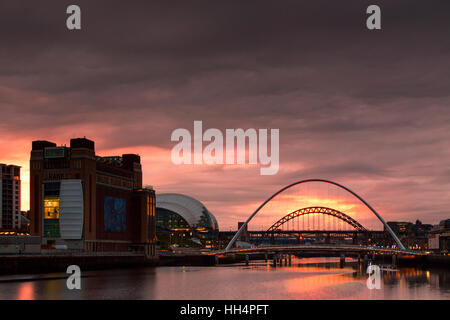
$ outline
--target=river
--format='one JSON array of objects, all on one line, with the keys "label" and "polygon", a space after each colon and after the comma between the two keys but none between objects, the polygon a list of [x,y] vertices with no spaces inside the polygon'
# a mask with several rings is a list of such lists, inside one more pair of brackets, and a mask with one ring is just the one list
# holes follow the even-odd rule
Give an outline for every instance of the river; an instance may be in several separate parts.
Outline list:
[{"label": "river", "polygon": [[244,264],[224,265],[213,267],[168,267],[121,269],[102,271],[82,271],[81,290],[68,290],[66,284],[67,274],[58,273],[39,275],[0,276],[0,299],[174,299],[350,299],[450,299],[450,270],[426,270],[414,268],[401,268],[394,271],[382,271],[380,289],[369,289],[366,283],[368,275],[355,263],[348,263],[341,269],[338,258],[304,258],[293,260],[291,266],[274,267],[263,261],[252,261],[248,267]]}]

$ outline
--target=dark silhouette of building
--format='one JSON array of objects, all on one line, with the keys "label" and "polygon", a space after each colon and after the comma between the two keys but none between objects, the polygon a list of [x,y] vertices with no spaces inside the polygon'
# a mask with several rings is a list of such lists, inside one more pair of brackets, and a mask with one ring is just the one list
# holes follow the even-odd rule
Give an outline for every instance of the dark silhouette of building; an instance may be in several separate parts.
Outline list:
[{"label": "dark silhouette of building", "polygon": [[430,231],[429,236],[429,249],[437,252],[448,253],[450,250],[450,219],[445,219],[447,220],[443,220]]},{"label": "dark silhouette of building", "polygon": [[20,222],[21,204],[21,191],[20,166],[0,164],[0,229],[16,229],[20,228],[21,220]]},{"label": "dark silhouette of building", "polygon": [[127,154],[111,157],[100,157],[96,155],[94,142],[85,138],[70,139],[70,147],[60,146],[48,141],[33,141],[30,162],[30,209],[31,233],[42,237],[43,248],[82,249],[89,251],[129,250],[131,248],[143,248],[150,254],[154,252],[155,228],[155,191],[142,186],[142,170],[139,156],[135,154]]},{"label": "dark silhouette of building", "polygon": [[[387,223],[397,236],[404,235],[413,232],[413,227],[414,227],[413,223],[409,222],[400,222],[396,221],[394,222],[387,222]],[[387,233],[386,227],[384,229]]]},{"label": "dark silhouette of building", "polygon": [[444,229],[450,229],[450,219],[448,219],[440,221],[439,225],[439,229],[443,230]]},{"label": "dark silhouette of building", "polygon": [[432,230],[433,226],[430,224],[423,224],[419,219],[415,223],[407,222],[387,222],[387,223],[398,237],[399,237],[405,247],[412,249],[428,249],[429,244],[428,237],[429,232]]},{"label": "dark silhouette of building", "polygon": [[[244,242],[250,242],[250,236],[248,230],[248,225],[245,225],[245,227],[238,240]],[[240,228],[246,223],[242,222],[238,222],[238,229],[236,230],[240,230]]]}]

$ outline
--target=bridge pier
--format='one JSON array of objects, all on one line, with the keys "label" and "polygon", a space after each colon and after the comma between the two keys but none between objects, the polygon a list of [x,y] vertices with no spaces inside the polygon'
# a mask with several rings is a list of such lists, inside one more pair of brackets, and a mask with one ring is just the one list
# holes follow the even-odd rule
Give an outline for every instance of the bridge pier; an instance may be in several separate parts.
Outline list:
[{"label": "bridge pier", "polygon": [[214,261],[215,265],[218,265],[219,263],[219,259],[218,255],[215,255],[214,257]]},{"label": "bridge pier", "polygon": [[397,265],[397,255],[392,255],[392,263],[393,267],[396,267]]},{"label": "bridge pier", "polygon": [[268,260],[268,255],[269,254],[265,253],[265,260],[266,264]]},{"label": "bridge pier", "polygon": [[273,257],[273,267],[276,267],[277,265],[277,258],[278,260],[277,254],[274,254]]},{"label": "bridge pier", "polygon": [[245,255],[245,263],[247,267],[249,264],[249,255]]},{"label": "bridge pier", "polygon": [[368,263],[369,259],[367,254],[365,254],[364,257],[363,263],[364,267],[368,265]]},{"label": "bridge pier", "polygon": [[342,254],[340,256],[340,268],[343,268],[345,265],[345,256],[346,255]]},{"label": "bridge pier", "polygon": [[361,255],[359,252],[357,258],[358,258],[357,263],[358,261],[358,267],[360,271],[362,271],[364,267],[364,263],[363,265]]},{"label": "bridge pier", "polygon": [[289,262],[289,266],[291,266],[292,258],[291,259],[291,254],[288,255]]}]

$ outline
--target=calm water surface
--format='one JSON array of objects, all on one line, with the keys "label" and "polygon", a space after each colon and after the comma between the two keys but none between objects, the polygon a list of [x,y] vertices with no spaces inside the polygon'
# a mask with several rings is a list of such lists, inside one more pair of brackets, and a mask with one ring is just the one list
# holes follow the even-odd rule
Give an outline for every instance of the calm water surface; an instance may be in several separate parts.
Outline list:
[{"label": "calm water surface", "polygon": [[381,289],[369,290],[366,285],[367,275],[355,265],[347,264],[345,268],[340,268],[338,258],[305,258],[293,260],[292,267],[273,267],[263,261],[253,261],[250,266],[238,265],[210,267],[165,267],[82,272],[82,290],[67,290],[66,285],[66,274],[62,273],[24,276],[0,276],[0,299],[210,299],[450,299],[450,270],[425,270],[410,268],[402,268],[397,271],[383,272]]}]

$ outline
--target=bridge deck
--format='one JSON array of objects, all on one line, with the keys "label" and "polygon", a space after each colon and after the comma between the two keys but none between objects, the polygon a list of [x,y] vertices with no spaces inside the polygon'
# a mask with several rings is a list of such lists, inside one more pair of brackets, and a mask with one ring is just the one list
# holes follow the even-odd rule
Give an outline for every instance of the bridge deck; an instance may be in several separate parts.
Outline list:
[{"label": "bridge deck", "polygon": [[222,255],[238,253],[251,253],[274,252],[303,252],[314,251],[337,252],[368,253],[408,255],[421,256],[426,255],[426,253],[418,251],[396,249],[392,249],[375,247],[353,246],[348,245],[344,246],[311,245],[293,245],[289,246],[266,246],[247,248],[236,248],[229,250],[219,250],[208,253],[210,255]]}]

